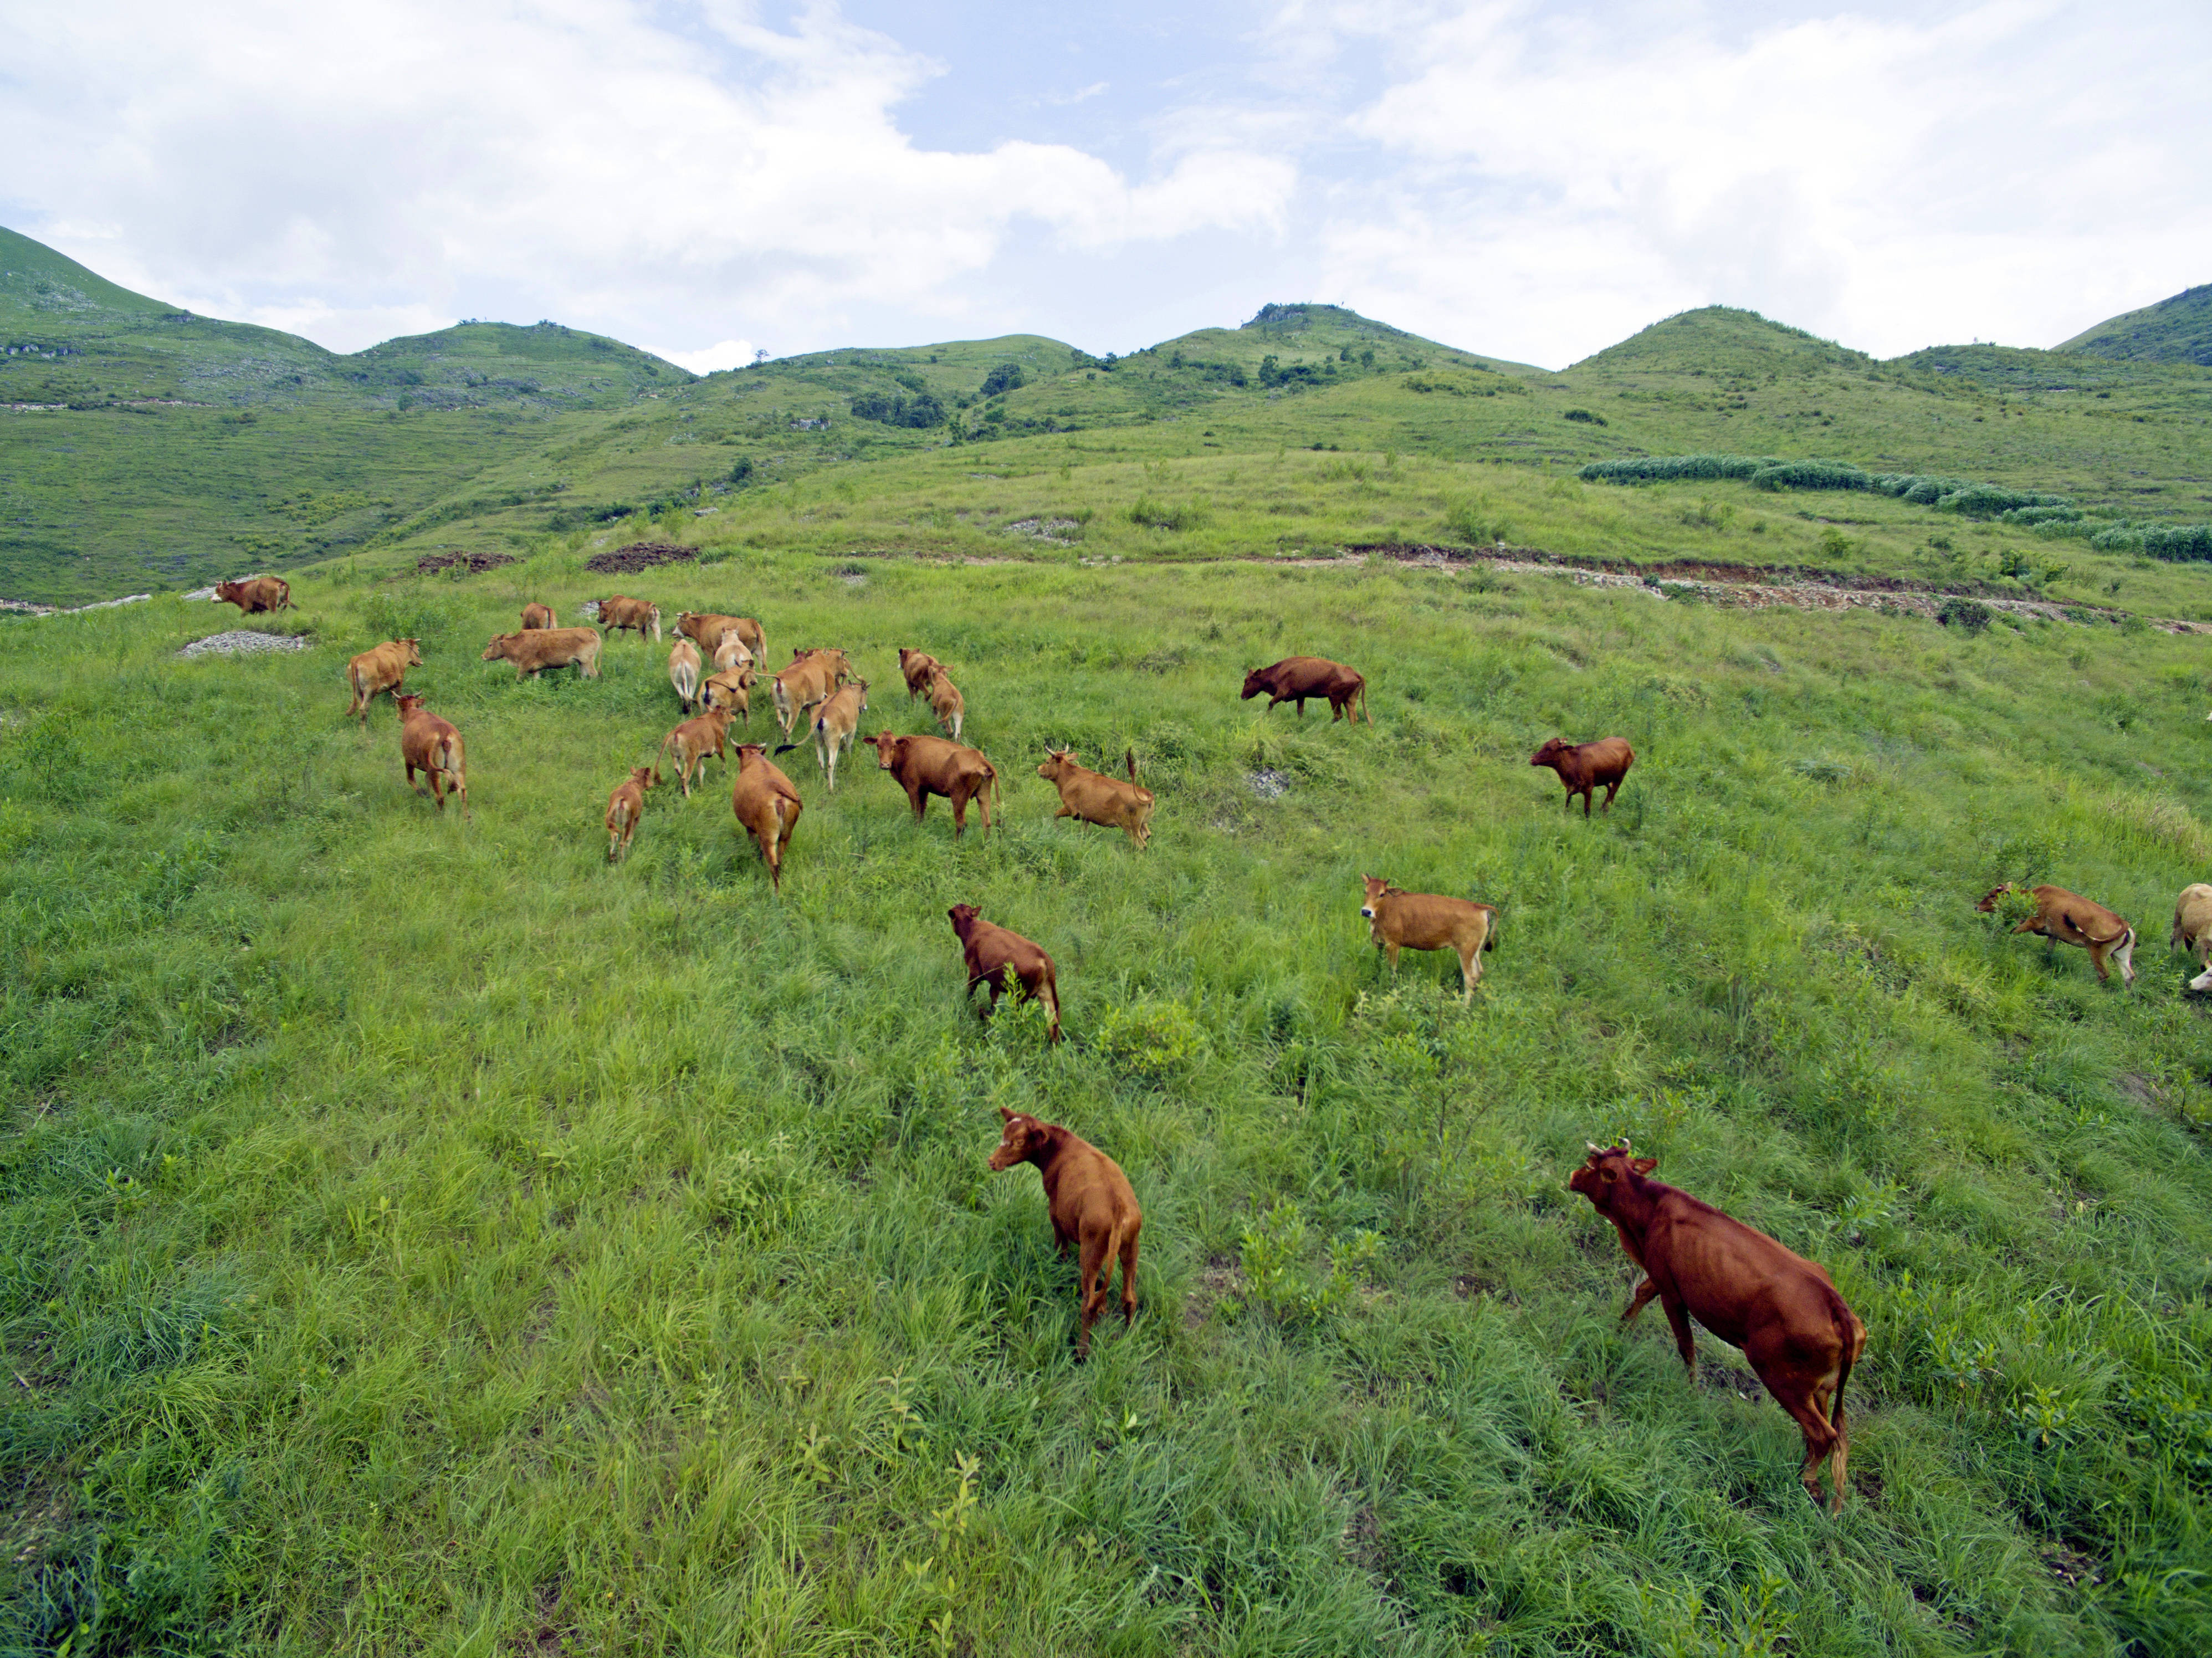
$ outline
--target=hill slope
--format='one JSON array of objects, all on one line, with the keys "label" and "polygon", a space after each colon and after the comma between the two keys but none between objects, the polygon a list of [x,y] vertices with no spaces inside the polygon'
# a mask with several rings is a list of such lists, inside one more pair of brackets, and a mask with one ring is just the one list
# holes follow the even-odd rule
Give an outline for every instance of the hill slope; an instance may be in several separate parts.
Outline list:
[{"label": "hill slope", "polygon": [[2212,367],[2212,284],[2204,284],[2142,308],[2107,319],[2054,348],[2057,351],[2142,361],[2181,362]]}]

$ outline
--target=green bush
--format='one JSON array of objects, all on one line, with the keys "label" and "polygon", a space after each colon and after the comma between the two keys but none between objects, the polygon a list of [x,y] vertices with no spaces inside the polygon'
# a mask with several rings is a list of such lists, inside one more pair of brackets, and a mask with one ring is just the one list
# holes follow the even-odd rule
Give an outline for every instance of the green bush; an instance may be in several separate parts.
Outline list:
[{"label": "green bush", "polygon": [[1129,1078],[1157,1082],[1182,1070],[1200,1053],[1202,1034],[1188,1007],[1180,1001],[1146,999],[1128,1005],[1110,1007],[1098,1023],[1096,1041],[1098,1050],[1117,1071]]},{"label": "green bush", "polygon": [[980,394],[985,398],[991,398],[1023,386],[1027,382],[1024,372],[1018,363],[1007,362],[998,365],[990,371],[982,383]]},{"label": "green bush", "polygon": [[1140,495],[1127,511],[1128,520],[1138,526],[1177,531],[1183,531],[1202,527],[1210,515],[1201,502],[1171,506],[1147,495]]},{"label": "green bush", "polygon": [[1792,489],[1865,489],[1872,487],[1873,478],[1860,468],[1847,464],[1817,460],[1782,462],[1761,467],[1751,474],[1750,481],[1755,488],[1769,490]]},{"label": "green bush", "polygon": [[1609,424],[1605,419],[1593,412],[1583,409],[1571,409],[1565,411],[1561,418],[1569,422],[1589,424],[1603,427]]},{"label": "green bush", "polygon": [[2045,493],[2010,489],[1990,484],[1970,485],[1943,495],[1936,501],[1937,510],[1978,519],[1994,518],[2010,511],[2034,507],[2070,507],[2074,503],[2068,498]]},{"label": "green bush", "polygon": [[1576,473],[1582,481],[1629,484],[1674,481],[1750,477],[1763,469],[1784,465],[1779,459],[1700,453],[1671,457],[1644,457],[1589,463]]},{"label": "green bush", "polygon": [[1972,599],[1961,597],[1953,597],[1946,599],[1937,611],[1936,619],[1944,625],[1960,627],[1970,634],[1978,634],[1985,630],[1993,618],[1994,613],[1990,607]]}]

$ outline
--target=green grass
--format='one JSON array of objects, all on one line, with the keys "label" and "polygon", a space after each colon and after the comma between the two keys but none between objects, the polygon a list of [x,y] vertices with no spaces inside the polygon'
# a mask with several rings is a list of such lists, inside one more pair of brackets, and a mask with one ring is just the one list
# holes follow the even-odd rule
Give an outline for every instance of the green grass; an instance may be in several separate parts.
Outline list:
[{"label": "green grass", "polygon": [[[1033,467],[983,480],[974,447],[896,459],[882,495],[839,498],[836,465],[725,508],[707,564],[624,584],[660,603],[761,615],[773,644],[842,643],[873,685],[870,727],[912,730],[892,652],[920,644],[950,664],[1006,784],[1006,830],[954,846],[942,802],[918,830],[889,780],[856,763],[833,801],[804,754],[787,757],[807,803],[779,902],[715,783],[690,803],[657,792],[627,866],[604,865],[604,797],[677,718],[659,649],[611,641],[604,680],[520,683],[476,652],[531,597],[568,611],[602,588],[567,537],[489,576],[395,583],[329,565],[294,577],[314,647],[297,657],[179,661],[221,615],[175,603],[0,625],[0,1337],[7,1349],[0,1650],[602,1651],[2159,1653],[2207,1645],[2212,1035],[2161,945],[2173,892],[2206,871],[2205,671],[2194,640],[2052,626],[1968,635],[1894,616],[1712,610],[1524,576],[1183,561],[1104,501],[1207,495],[1217,527],[1283,499],[1334,525],[1453,492],[1461,471],[1336,455],[1116,456],[1048,467],[1059,436],[994,449]],[[1670,1178],[1827,1264],[1871,1331],[1852,1388],[1854,1501],[1832,1521],[1796,1486],[1797,1433],[1713,1340],[1692,1388],[1658,1324],[1615,1322],[1634,1274],[1607,1227],[1561,1187],[1584,1142],[1630,1132]],[[1033,1175],[985,1172],[1001,1103],[1068,1123],[1123,1162],[1147,1210],[1139,1321],[1073,1364],[1073,1294]],[[467,737],[474,826],[406,793],[386,708],[362,739],[342,716],[344,657],[396,632],[424,638],[416,688]],[[1502,936],[1472,1011],[1446,958],[1381,972],[1356,913],[1362,871],[1499,904]],[[991,566],[845,557],[811,507],[881,526],[902,493],[940,550],[1008,544],[975,516],[1080,489],[1099,501],[1078,547]],[[1971,909],[1998,878],[2056,879],[2119,908],[2144,937],[2131,994]],[[967,899],[1055,955],[1071,1041],[1049,1052],[1033,1011],[973,1018],[944,909]],[[1687,499],[1492,468],[1492,503],[1560,538],[1722,534],[1680,519]],[[1101,761],[1133,743],[1160,803],[1152,848],[1053,820],[1035,759],[1062,741]],[[1352,731],[1235,700],[1242,669],[1297,649],[1366,667],[1376,725]],[[1642,756],[1611,817],[1584,823],[1525,756],[1553,733],[1630,735]]]}]

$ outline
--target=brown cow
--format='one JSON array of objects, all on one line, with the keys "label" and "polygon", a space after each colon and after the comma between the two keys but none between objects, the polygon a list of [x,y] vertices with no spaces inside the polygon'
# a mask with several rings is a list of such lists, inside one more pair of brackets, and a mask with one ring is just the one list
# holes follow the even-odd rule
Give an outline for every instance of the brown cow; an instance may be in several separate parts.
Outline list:
[{"label": "brown cow", "polygon": [[2212,991],[2212,885],[2195,883],[2184,888],[2178,896],[2168,947],[2194,952],[2204,971],[2188,982],[2188,989],[2197,992]]},{"label": "brown cow", "polygon": [[941,666],[933,666],[930,672],[927,685],[927,696],[934,716],[954,741],[960,739],[964,716],[964,699]]},{"label": "brown cow", "polygon": [[823,701],[849,677],[849,663],[842,650],[819,649],[795,653],[793,662],[775,675],[771,685],[771,704],[779,724],[787,740],[799,716]]},{"label": "brown cow", "polygon": [[769,865],[775,890],[780,894],[781,865],[804,806],[791,780],[769,759],[763,744],[745,744],[735,748],[738,773],[732,790],[732,807],[741,829],[752,835],[764,861]]},{"label": "brown cow", "polygon": [[655,764],[665,763],[672,746],[684,798],[689,799],[690,780],[695,771],[702,769],[705,758],[710,754],[727,763],[726,738],[732,714],[724,708],[684,720],[665,735]]},{"label": "brown cow", "polygon": [[1049,750],[1047,760],[1037,768],[1038,775],[1055,784],[1062,803],[1054,818],[1072,817],[1099,826],[1122,829],[1140,850],[1148,841],[1155,796],[1138,784],[1133,748],[1125,756],[1130,781],[1124,783],[1079,766],[1071,750]]},{"label": "brown cow", "polygon": [[679,637],[672,647],[668,667],[671,682],[679,697],[680,704],[688,710],[696,705],[701,678],[701,658],[696,646],[689,639]]},{"label": "brown cow", "polygon": [[506,660],[514,665],[518,681],[526,676],[536,677],[547,668],[577,667],[581,677],[599,677],[602,637],[597,630],[586,626],[561,629],[535,629],[493,636],[480,657],[481,661]]},{"label": "brown cow", "polygon": [[1554,768],[1565,787],[1568,808],[1577,793],[1584,799],[1586,818],[1590,816],[1594,790],[1597,786],[1607,788],[1603,807],[1607,813],[1635,757],[1632,746],[1622,738],[1608,738],[1574,746],[1556,737],[1547,741],[1529,760],[1530,766]]},{"label": "brown cow", "polygon": [[551,629],[558,626],[556,612],[549,606],[534,602],[526,605],[522,612],[520,626],[523,630],[541,629]]},{"label": "brown cow", "polygon": [[1481,975],[1481,952],[1494,948],[1494,907],[1449,896],[1407,893],[1382,878],[1362,874],[1364,895],[1360,914],[1370,921],[1370,940],[1382,950],[1395,973],[1401,947],[1425,950],[1450,948],[1458,955],[1464,978],[1463,1004],[1468,1001]]},{"label": "brown cow", "polygon": [[1023,993],[1040,1001],[1048,1014],[1049,1042],[1058,1043],[1061,1036],[1054,966],[1049,956],[1031,940],[983,920],[974,905],[959,904],[946,912],[956,933],[961,940],[968,975],[964,996],[970,998],[978,982],[988,985],[991,993],[990,1011],[994,1011],[1011,971]]},{"label": "brown cow", "polygon": [[415,782],[416,771],[423,772],[441,813],[448,788],[459,793],[465,821],[469,818],[464,744],[455,726],[425,709],[422,695],[401,693],[394,698],[402,721],[400,735],[403,759],[410,791],[419,793],[427,792]]},{"label": "brown cow", "polygon": [[1658,1160],[1632,1157],[1626,1143],[1603,1150],[1595,1147],[1567,1182],[1615,1225],[1625,1251],[1645,1273],[1621,1317],[1631,1321],[1656,1295],[1668,1315],[1683,1362],[1695,1377],[1692,1318],[1714,1335],[1744,1351],[1762,1383],[1802,1429],[1807,1455],[1800,1477],[1817,1505],[1820,1501],[1819,1466],[1829,1461],[1832,1513],[1840,1511],[1846,1487],[1848,1442],[1843,1393],[1865,1341],[1866,1328],[1839,1295],[1826,1271],[1774,1240],[1678,1189],[1646,1178]]},{"label": "brown cow", "polygon": [[948,799],[955,813],[956,841],[964,833],[965,811],[971,799],[979,805],[985,831],[991,829],[991,795],[998,788],[998,774],[979,750],[930,735],[895,736],[886,730],[869,741],[879,755],[879,769],[891,773],[908,793],[917,824],[925,820],[927,799],[933,794]]},{"label": "brown cow", "polygon": [[726,632],[711,651],[711,663],[714,672],[724,672],[754,665],[755,660],[753,653],[745,642],[735,631]]},{"label": "brown cow", "polygon": [[1064,1257],[1072,1245],[1078,1248],[1080,1321],[1076,1357],[1087,1357],[1093,1323],[1106,1305],[1115,1259],[1120,1259],[1124,1324],[1133,1322],[1136,1303],[1134,1285],[1142,1214],[1129,1181],[1115,1161],[1064,1127],[1000,1106],[1003,1139],[988,1161],[995,1173],[1025,1162],[1036,1164],[1041,1175],[1060,1254]]},{"label": "brown cow", "polygon": [[[2047,884],[2029,889],[2036,902],[2036,910],[2011,931],[2014,933],[2041,934],[2050,943],[2063,943],[2087,947],[2100,981],[2108,981],[2107,959],[2118,960],[2125,986],[2132,987],[2136,975],[2130,957],[2137,938],[2132,926],[2113,912],[2067,890]],[[2003,896],[2022,890],[2008,881],[1990,890],[1975,906],[1980,913],[1992,913]]]},{"label": "brown cow", "polygon": [[611,793],[605,820],[610,837],[608,861],[617,861],[626,856],[643,811],[645,793],[661,780],[652,766],[634,768],[629,779]]},{"label": "brown cow", "polygon": [[856,679],[836,691],[820,705],[812,726],[818,763],[825,773],[830,790],[834,793],[836,768],[840,757],[854,745],[860,715],[866,711],[866,681]]},{"label": "brown cow", "polygon": [[660,614],[657,607],[648,601],[617,595],[598,602],[598,618],[601,626],[611,631],[634,629],[639,633],[641,642],[644,642],[649,629],[653,641],[659,642],[662,637]]},{"label": "brown cow", "polygon": [[216,583],[214,601],[236,604],[243,614],[252,614],[291,608],[289,583],[280,578],[264,576],[240,580],[226,580]]},{"label": "brown cow", "polygon": [[1247,671],[1240,700],[1248,700],[1264,692],[1269,695],[1268,711],[1283,701],[1292,701],[1301,719],[1306,699],[1327,697],[1332,708],[1332,724],[1340,720],[1356,723],[1355,703],[1371,726],[1371,712],[1368,712],[1364,677],[1347,665],[1317,657],[1299,656],[1285,659],[1266,668]]},{"label": "brown cow", "polygon": [[941,667],[937,659],[921,651],[901,647],[897,653],[900,669],[907,687],[909,704],[916,695],[927,690],[931,671]]},{"label": "brown cow", "polygon": [[701,685],[702,705],[709,711],[720,708],[733,708],[749,726],[750,720],[750,694],[757,680],[755,671],[749,666],[712,675]]},{"label": "brown cow", "polygon": [[411,637],[388,641],[350,659],[345,676],[354,695],[346,712],[349,716],[358,714],[364,732],[369,703],[376,694],[389,692],[396,696],[403,686],[404,671],[422,665],[417,640]]},{"label": "brown cow", "polygon": [[735,633],[750,651],[756,663],[764,664],[766,659],[764,634],[760,623],[756,619],[714,613],[684,612],[678,613],[677,630],[695,640],[703,653],[712,655],[727,634]]}]

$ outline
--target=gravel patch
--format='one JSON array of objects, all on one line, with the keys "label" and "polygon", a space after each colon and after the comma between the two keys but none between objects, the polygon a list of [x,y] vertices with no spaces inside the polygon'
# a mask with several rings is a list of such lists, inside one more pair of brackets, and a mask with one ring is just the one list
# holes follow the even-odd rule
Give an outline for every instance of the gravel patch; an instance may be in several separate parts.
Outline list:
[{"label": "gravel patch", "polygon": [[1075,519],[1063,518],[1028,519],[1013,522],[1005,526],[1007,532],[1055,544],[1073,544],[1073,534],[1080,526]]},{"label": "gravel patch", "polygon": [[307,647],[310,641],[306,635],[276,635],[252,630],[233,630],[197,640],[181,648],[177,654],[189,659],[204,655],[231,655],[299,651]]},{"label": "gravel patch", "polygon": [[1278,799],[1290,789],[1292,780],[1289,774],[1272,768],[1262,768],[1248,775],[1248,782],[1257,798],[1270,801]]}]

